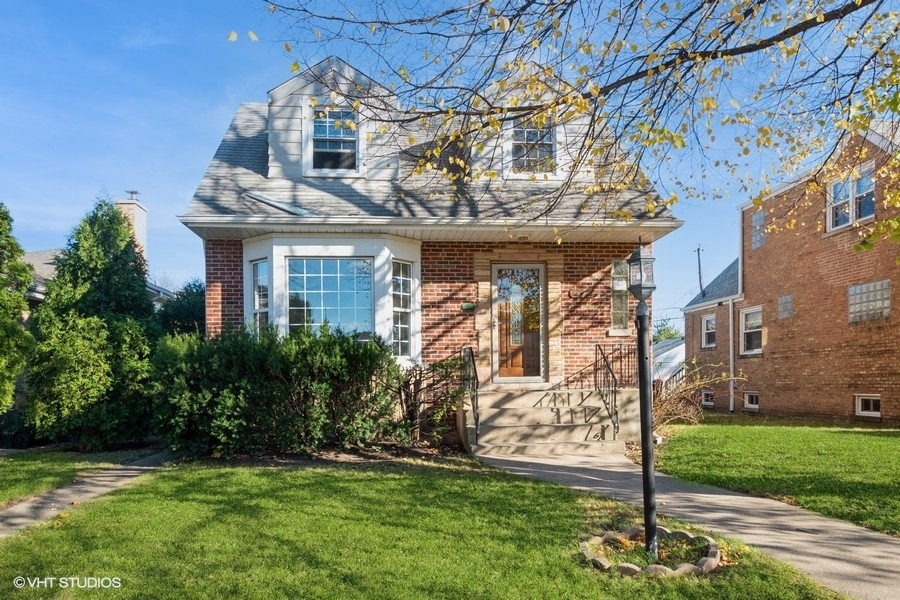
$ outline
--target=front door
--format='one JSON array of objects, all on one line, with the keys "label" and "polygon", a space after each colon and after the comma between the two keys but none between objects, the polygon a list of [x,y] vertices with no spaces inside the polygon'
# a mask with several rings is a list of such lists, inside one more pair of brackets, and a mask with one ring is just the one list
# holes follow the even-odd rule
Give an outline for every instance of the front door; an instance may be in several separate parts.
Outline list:
[{"label": "front door", "polygon": [[494,325],[493,338],[494,372],[497,379],[543,380],[543,341],[545,328],[544,307],[544,270],[542,265],[493,265],[494,288],[493,319]]}]

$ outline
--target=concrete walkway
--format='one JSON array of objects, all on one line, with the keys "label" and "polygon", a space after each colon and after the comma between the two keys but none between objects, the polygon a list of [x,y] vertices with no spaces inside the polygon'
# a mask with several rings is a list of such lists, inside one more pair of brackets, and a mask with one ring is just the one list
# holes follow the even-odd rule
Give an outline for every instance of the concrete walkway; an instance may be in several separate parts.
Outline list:
[{"label": "concrete walkway", "polygon": [[[699,525],[720,535],[739,539],[778,559],[791,564],[828,588],[859,599],[884,600],[900,598],[900,539],[895,538],[772,500],[758,498],[709,486],[690,484],[656,473],[657,512]],[[553,482],[642,506],[643,498],[641,468],[619,453],[593,456],[502,456],[478,457],[484,462],[517,474]]]},{"label": "concrete walkway", "polygon": [[124,465],[107,469],[79,478],[73,483],[51,491],[35,498],[18,503],[0,511],[0,537],[5,537],[18,530],[48,519],[71,507],[123,486],[139,476],[155,469],[171,456],[166,450]]}]

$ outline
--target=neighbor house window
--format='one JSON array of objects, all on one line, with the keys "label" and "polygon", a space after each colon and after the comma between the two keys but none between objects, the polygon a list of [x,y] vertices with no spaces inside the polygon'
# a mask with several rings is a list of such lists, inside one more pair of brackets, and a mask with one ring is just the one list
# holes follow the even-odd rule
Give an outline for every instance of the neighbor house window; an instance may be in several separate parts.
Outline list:
[{"label": "neighbor house window", "polygon": [[357,166],[358,125],[356,112],[348,110],[326,110],[315,113],[313,125],[313,169],[331,169],[356,170]]},{"label": "neighbor house window", "polygon": [[759,392],[744,392],[744,408],[747,410],[755,411],[759,409]]},{"label": "neighbor house window", "polygon": [[848,179],[836,182],[832,184],[829,191],[828,226],[829,230],[840,228],[859,220],[874,216],[875,209],[875,193],[874,168],[870,166],[864,169],[857,179]]},{"label": "neighbor house window", "polygon": [[741,311],[740,316],[741,340],[741,354],[758,354],[762,352],[762,309],[758,307]]},{"label": "neighbor house window", "polygon": [[789,295],[783,295],[778,298],[777,314],[779,319],[783,319],[790,318],[793,313],[793,296],[788,294]]},{"label": "neighbor house window", "polygon": [[706,407],[714,407],[714,402],[715,394],[713,390],[706,389],[701,391],[701,406]]},{"label": "neighbor house window", "polygon": [[701,317],[701,327],[702,331],[701,346],[703,348],[712,348],[716,346],[716,319],[715,315],[708,315]]},{"label": "neighbor house window", "polygon": [[393,328],[392,338],[394,355],[405,357],[411,356],[411,325],[412,303],[412,266],[409,262],[393,261],[392,266]]},{"label": "neighbor house window", "polygon": [[267,260],[260,260],[252,263],[252,304],[253,308],[252,313],[252,325],[254,330],[258,331],[269,324],[269,264]]},{"label": "neighbor house window", "polygon": [[316,328],[326,323],[347,333],[355,333],[361,336],[372,335],[374,331],[373,278],[373,258],[289,258],[287,262],[288,270],[288,320],[289,330],[301,327]]},{"label": "neighbor house window", "polygon": [[765,214],[763,210],[758,210],[751,215],[751,248],[754,249],[758,248],[764,245],[765,239]]},{"label": "neighbor house window", "polygon": [[880,395],[862,394],[857,394],[855,397],[855,412],[857,416],[879,417],[881,416],[880,405]]},{"label": "neighbor house window", "polygon": [[629,330],[629,320],[628,299],[629,295],[628,288],[629,271],[627,261],[623,260],[617,260],[612,262],[612,285],[611,328],[617,330]]},{"label": "neighbor house window", "polygon": [[552,126],[548,125],[544,126],[537,124],[530,119],[523,119],[516,122],[512,131],[512,152],[513,168],[515,172],[541,173],[552,172],[556,170],[554,130]]},{"label": "neighbor house window", "polygon": [[851,286],[848,289],[849,323],[889,317],[891,300],[891,282],[889,278],[884,280]]}]

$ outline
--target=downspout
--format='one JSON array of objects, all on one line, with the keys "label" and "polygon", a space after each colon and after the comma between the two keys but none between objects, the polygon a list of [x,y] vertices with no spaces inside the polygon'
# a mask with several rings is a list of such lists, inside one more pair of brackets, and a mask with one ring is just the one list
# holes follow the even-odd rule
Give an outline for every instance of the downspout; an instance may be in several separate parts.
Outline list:
[{"label": "downspout", "polygon": [[735,397],[735,370],[734,335],[733,337],[734,323],[733,315],[734,313],[734,299],[730,298],[728,303],[729,307],[729,412],[734,413]]}]

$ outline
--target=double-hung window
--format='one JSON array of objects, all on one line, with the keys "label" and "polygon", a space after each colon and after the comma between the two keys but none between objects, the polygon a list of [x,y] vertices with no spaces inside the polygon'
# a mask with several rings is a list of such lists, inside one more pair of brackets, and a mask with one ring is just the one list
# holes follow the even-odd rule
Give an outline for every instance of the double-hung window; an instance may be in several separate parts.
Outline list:
[{"label": "double-hung window", "polygon": [[361,337],[370,336],[374,333],[373,275],[373,258],[288,258],[288,325],[290,330],[301,327],[316,328],[326,323],[347,333],[355,333]]},{"label": "double-hung window", "polygon": [[313,138],[312,161],[313,170],[356,170],[358,158],[358,131],[357,114],[350,110],[323,110],[315,113],[313,124]]},{"label": "double-hung window", "polygon": [[555,144],[553,125],[537,123],[532,119],[522,119],[516,122],[512,130],[512,161],[513,171],[517,173],[553,173],[556,169]]},{"label": "double-hung window", "polygon": [[749,309],[742,310],[740,314],[741,344],[741,354],[748,355],[762,353],[762,309],[758,307]]},{"label": "double-hung window", "polygon": [[847,226],[856,221],[874,216],[875,210],[875,190],[874,167],[870,166],[862,170],[858,178],[854,179],[850,178],[832,183],[829,192],[828,221],[828,230],[838,229]]},{"label": "double-hung window", "polygon": [[409,357],[411,353],[411,327],[412,305],[412,265],[407,262],[394,260],[392,264],[393,331],[392,336],[394,355],[401,357]]},{"label": "double-hung window", "polygon": [[252,325],[254,330],[258,331],[269,324],[269,264],[267,260],[260,260],[252,263],[252,304],[253,308],[252,313],[253,320]]},{"label": "double-hung window", "polygon": [[716,319],[715,315],[707,315],[701,317],[701,327],[702,331],[701,344],[701,348],[712,348],[716,346]]}]

